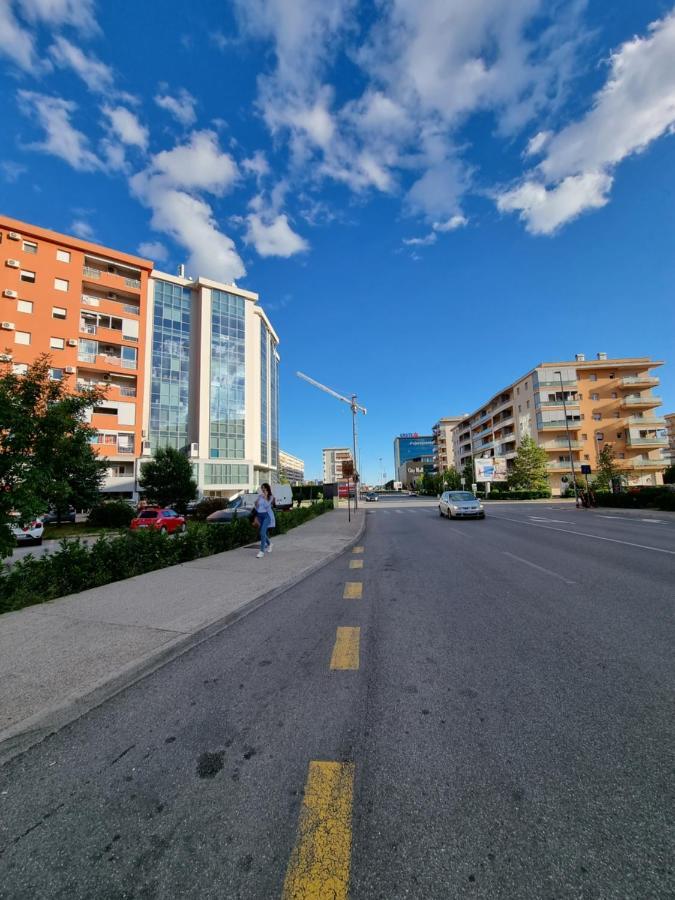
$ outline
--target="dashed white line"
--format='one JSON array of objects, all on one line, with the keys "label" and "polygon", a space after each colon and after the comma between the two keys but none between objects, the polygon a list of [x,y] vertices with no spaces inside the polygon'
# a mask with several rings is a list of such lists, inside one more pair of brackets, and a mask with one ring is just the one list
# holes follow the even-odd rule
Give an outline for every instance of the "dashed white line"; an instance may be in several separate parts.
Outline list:
[{"label": "dashed white line", "polygon": [[531,567],[561,580],[565,583],[571,585],[576,584],[577,582],[567,579],[562,575],[511,553],[503,550],[503,554]]},{"label": "dashed white line", "polygon": [[541,528],[574,535],[587,537],[592,539],[624,545],[655,552],[663,553],[675,556],[675,550],[670,550],[663,548],[659,548],[627,541],[605,537],[591,533],[581,532],[569,529],[561,529],[550,525],[546,525],[538,522],[530,522],[510,517],[492,515],[491,518],[505,520],[528,526]]}]

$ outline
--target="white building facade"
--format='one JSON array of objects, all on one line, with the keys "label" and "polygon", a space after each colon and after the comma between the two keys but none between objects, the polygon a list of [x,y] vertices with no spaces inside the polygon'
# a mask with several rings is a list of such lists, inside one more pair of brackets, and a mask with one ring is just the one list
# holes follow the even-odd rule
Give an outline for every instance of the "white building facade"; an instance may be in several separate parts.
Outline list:
[{"label": "white building facade", "polygon": [[146,358],[142,461],[163,445],[186,450],[191,460],[201,496],[230,496],[239,491],[256,489],[263,481],[276,482],[279,452],[279,340],[255,293],[204,278],[192,279],[154,271],[149,281],[147,312],[148,349]]}]

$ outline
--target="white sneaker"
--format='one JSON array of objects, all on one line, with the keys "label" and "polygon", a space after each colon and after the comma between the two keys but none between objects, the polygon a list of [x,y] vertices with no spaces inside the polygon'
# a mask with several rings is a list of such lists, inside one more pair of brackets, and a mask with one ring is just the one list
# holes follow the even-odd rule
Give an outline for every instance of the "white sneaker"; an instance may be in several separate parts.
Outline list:
[{"label": "white sneaker", "polygon": [[256,556],[256,558],[260,559],[264,557],[264,553],[261,551],[259,551]]},{"label": "white sneaker", "polygon": [[265,552],[271,553],[272,551],[273,545],[274,544],[270,543],[267,548],[267,551]]}]

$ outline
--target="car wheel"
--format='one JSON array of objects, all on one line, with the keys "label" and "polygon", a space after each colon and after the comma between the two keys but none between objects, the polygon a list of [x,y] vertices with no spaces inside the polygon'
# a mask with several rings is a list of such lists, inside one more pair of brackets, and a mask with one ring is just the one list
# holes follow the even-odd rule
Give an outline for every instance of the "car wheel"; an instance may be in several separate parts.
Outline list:
[{"label": "car wheel", "polygon": [[36,539],[35,538],[34,544],[37,546],[41,546],[43,542],[43,538],[41,537]]},{"label": "car wheel", "polygon": [[159,531],[160,534],[162,534],[166,535],[167,533],[167,528],[164,526],[162,526]]}]

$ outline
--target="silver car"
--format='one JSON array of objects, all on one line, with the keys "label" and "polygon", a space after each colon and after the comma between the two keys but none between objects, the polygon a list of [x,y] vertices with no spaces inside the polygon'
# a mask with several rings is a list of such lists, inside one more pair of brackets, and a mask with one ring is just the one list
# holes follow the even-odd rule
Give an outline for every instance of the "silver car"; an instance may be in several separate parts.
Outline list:
[{"label": "silver car", "polygon": [[466,491],[446,491],[441,495],[439,503],[439,513],[441,517],[446,516],[450,519],[457,518],[476,518],[485,519],[485,512],[482,503],[477,499],[473,493]]}]

